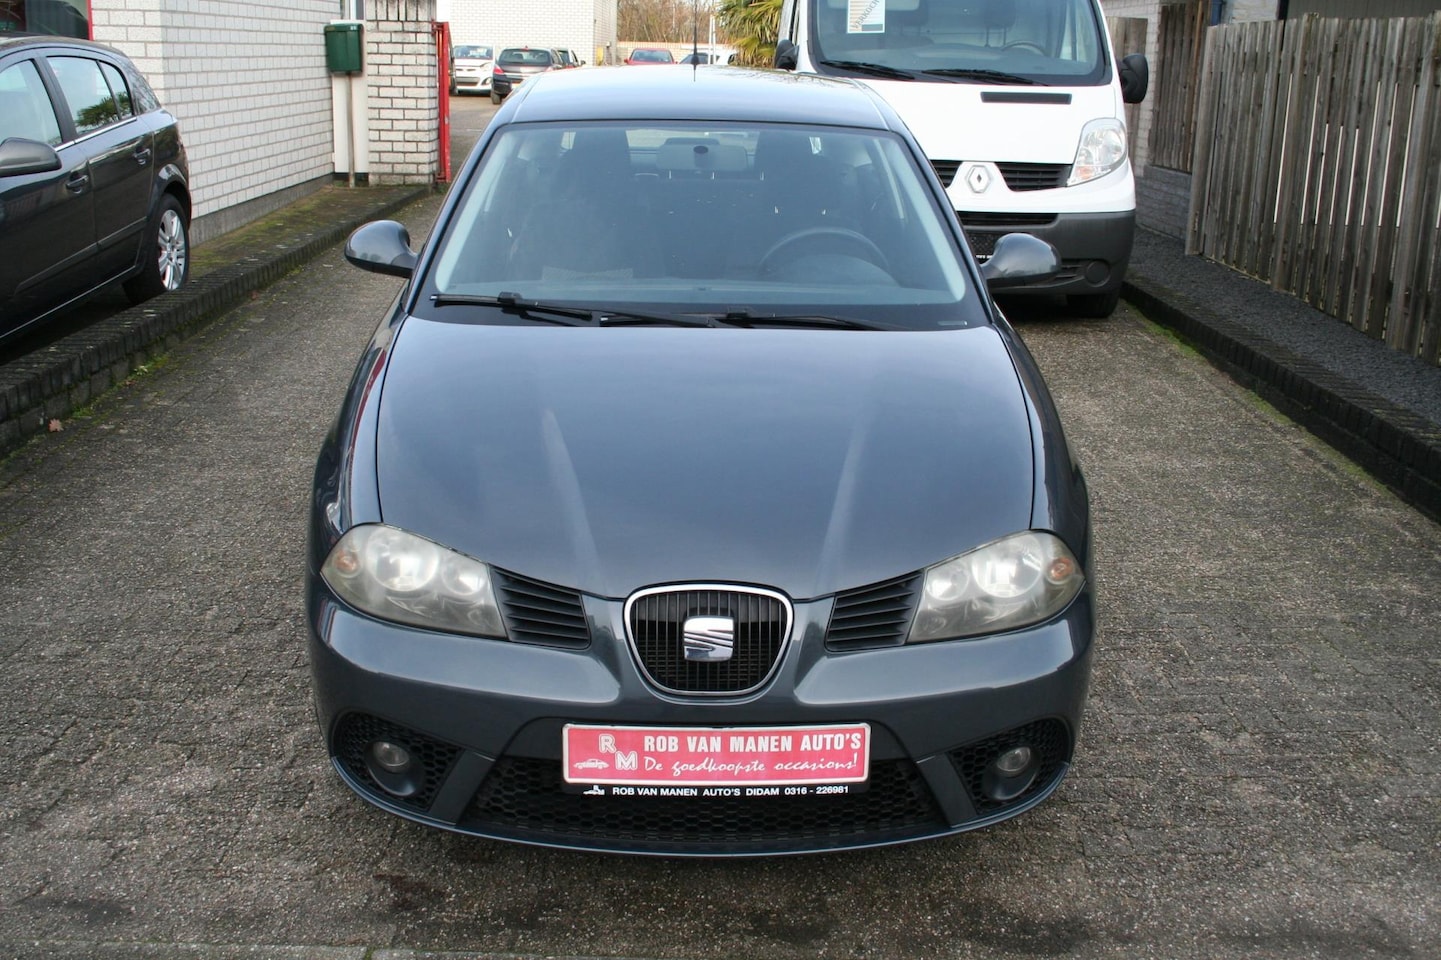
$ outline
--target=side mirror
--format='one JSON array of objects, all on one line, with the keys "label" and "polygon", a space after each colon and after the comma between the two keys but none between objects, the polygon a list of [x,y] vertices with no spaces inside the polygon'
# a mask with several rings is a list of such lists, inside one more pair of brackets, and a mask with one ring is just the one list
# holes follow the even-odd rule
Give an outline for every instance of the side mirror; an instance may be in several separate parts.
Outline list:
[{"label": "side mirror", "polygon": [[57,152],[46,144],[23,138],[9,138],[0,143],[0,176],[15,176],[56,171],[61,168],[62,162]]},{"label": "side mirror", "polygon": [[1050,243],[1028,234],[1017,233],[1003,235],[996,242],[992,256],[981,267],[981,273],[989,289],[994,290],[1029,284],[1048,279],[1059,273],[1061,266],[1059,255]]},{"label": "side mirror", "polygon": [[1118,63],[1118,70],[1124,103],[1139,103],[1143,101],[1148,91],[1149,81],[1149,70],[1147,58],[1141,54],[1129,54]]},{"label": "side mirror", "polygon": [[779,69],[788,70],[795,70],[798,65],[798,48],[794,42],[788,39],[782,39],[777,42],[774,58],[774,66]]},{"label": "side mirror", "polygon": [[397,221],[383,220],[365,224],[352,233],[345,246],[344,255],[351,264],[370,272],[405,277],[412,277],[418,256],[410,249],[410,239],[407,229]]}]

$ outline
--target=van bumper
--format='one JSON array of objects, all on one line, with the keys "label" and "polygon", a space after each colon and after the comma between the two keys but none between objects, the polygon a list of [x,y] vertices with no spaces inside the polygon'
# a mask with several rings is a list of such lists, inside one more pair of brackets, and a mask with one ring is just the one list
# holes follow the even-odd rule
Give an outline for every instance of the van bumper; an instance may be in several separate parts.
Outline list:
[{"label": "van bumper", "polygon": [[979,260],[987,260],[999,236],[1022,231],[1047,241],[1056,248],[1062,263],[1060,274],[1041,283],[1007,289],[1006,294],[1089,294],[1106,293],[1121,287],[1134,243],[1135,212],[1039,214],[972,213],[957,211],[969,244]]}]

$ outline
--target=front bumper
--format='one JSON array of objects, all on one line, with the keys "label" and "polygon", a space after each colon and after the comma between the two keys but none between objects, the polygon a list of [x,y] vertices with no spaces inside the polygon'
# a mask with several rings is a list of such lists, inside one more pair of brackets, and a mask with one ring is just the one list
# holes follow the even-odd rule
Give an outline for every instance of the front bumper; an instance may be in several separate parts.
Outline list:
[{"label": "front bumper", "polygon": [[1057,276],[1038,284],[1007,289],[1006,294],[1091,294],[1106,293],[1119,288],[1123,281],[1133,245],[1135,226],[1135,212],[1038,214],[972,213],[957,211],[973,252],[981,259],[989,257],[998,238],[1008,233],[1028,233],[1052,244],[1060,256],[1062,268]]},{"label": "front bumper", "polygon": [[[1015,816],[1051,795],[1069,768],[1089,678],[1093,620],[1092,595],[1085,591],[1061,617],[1041,626],[993,638],[836,653],[824,645],[832,602],[796,603],[794,635],[772,680],[759,692],[736,699],[690,698],[657,692],[640,674],[625,638],[621,603],[585,598],[592,643],[580,650],[431,633],[373,620],[336,601],[320,579],[312,578],[309,597],[310,655],[319,721],[337,772],[363,798],[396,814],[444,829],[500,839],[566,848],[663,855],[748,856],[876,846],[956,833]],[[868,790],[843,796],[594,797],[562,791],[561,732],[564,723],[738,727],[862,722],[872,726],[872,771]],[[1033,746],[1040,761],[1029,785],[998,798],[987,793],[986,770],[994,756],[1022,743]],[[379,739],[402,742],[424,769],[403,791],[388,790],[366,764],[369,745]]]}]

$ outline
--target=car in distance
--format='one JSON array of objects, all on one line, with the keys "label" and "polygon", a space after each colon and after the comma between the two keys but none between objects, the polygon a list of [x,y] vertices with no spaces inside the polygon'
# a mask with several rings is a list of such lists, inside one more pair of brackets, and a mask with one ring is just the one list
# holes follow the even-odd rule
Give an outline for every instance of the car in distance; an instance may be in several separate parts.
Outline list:
[{"label": "car in distance", "polygon": [[492,46],[486,45],[460,44],[453,47],[451,53],[451,74],[450,91],[451,95],[470,93],[490,94],[494,55]]},{"label": "car in distance", "polygon": [[624,62],[630,65],[643,65],[672,64],[676,62],[670,50],[663,48],[638,47],[632,50]]},{"label": "car in distance", "polygon": [[566,69],[559,51],[550,48],[528,47],[504,48],[496,59],[492,72],[491,103],[498,104],[528,78],[541,73]]},{"label": "car in distance", "polygon": [[578,57],[574,50],[561,48],[556,50],[561,59],[562,66],[567,69],[576,68],[582,66],[586,63]]},{"label": "car in distance", "polygon": [[129,59],[113,49],[86,41],[58,37],[0,34],[0,339],[11,337],[117,280],[134,303],[181,287],[188,278],[190,199],[186,154],[175,118],[162,108],[153,91]]},{"label": "car in distance", "polygon": [[1087,490],[1038,369],[986,289],[1058,270],[1054,249],[1032,236],[1008,236],[980,268],[921,149],[884,101],[854,81],[732,70],[698,71],[684,83],[648,70],[558,72],[529,82],[494,116],[417,254],[400,223],[372,222],[348,240],[349,261],[406,282],[364,353],[316,463],[306,559],[309,656],[320,729],[338,775],[367,801],[398,815],[449,830],[525,843],[657,855],[744,856],[864,847],[941,836],[1011,818],[1049,797],[1070,767],[1089,677],[1094,619]]}]

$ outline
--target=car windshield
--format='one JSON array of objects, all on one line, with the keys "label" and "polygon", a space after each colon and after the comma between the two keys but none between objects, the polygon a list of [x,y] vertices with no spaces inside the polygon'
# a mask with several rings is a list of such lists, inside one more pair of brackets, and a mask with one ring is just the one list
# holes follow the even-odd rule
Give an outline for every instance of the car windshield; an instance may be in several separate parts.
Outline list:
[{"label": "car windshield", "polygon": [[468,45],[458,45],[453,48],[453,56],[457,59],[470,59],[487,60],[492,58],[492,48],[488,46]]},{"label": "car windshield", "polygon": [[513,124],[501,130],[482,158],[441,238],[425,294],[442,299],[513,296],[534,302],[662,313],[735,313],[748,316],[815,315],[916,330],[969,324],[980,316],[954,236],[907,143],[889,132],[787,124],[613,123]]},{"label": "car windshield", "polygon": [[673,62],[673,58],[670,52],[665,50],[647,49],[637,49],[631,53],[631,60],[664,63]]},{"label": "car windshield", "polygon": [[950,82],[1033,83],[1059,85],[1095,85],[1108,82],[1110,76],[1093,0],[889,0],[860,4],[865,12],[858,16],[854,0],[803,0],[815,5],[812,57],[832,71],[879,75],[866,69],[880,67],[915,75],[910,78]]},{"label": "car windshield", "polygon": [[497,62],[502,65],[515,66],[548,66],[552,63],[550,54],[548,50],[509,49],[502,52]]}]

